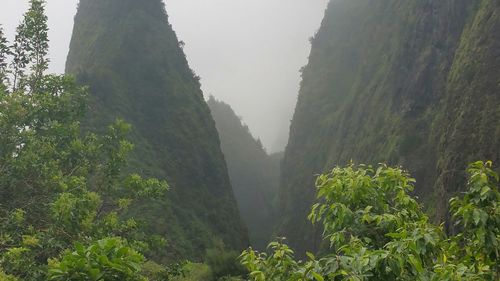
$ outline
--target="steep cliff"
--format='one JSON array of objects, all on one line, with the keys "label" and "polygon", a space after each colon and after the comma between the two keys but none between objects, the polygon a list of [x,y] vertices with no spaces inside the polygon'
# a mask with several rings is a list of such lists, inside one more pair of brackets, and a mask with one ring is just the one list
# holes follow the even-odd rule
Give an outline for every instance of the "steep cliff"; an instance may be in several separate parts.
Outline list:
[{"label": "steep cliff", "polygon": [[161,234],[169,240],[165,256],[199,259],[215,239],[221,238],[228,247],[239,249],[248,244],[246,230],[241,221],[230,183],[215,124],[203,97],[198,80],[190,68],[177,38],[169,23],[163,2],[159,0],[80,0],[66,67],[67,73],[75,75],[80,83],[89,85],[91,94],[91,111],[85,123],[90,127],[100,129],[117,118],[123,119],[133,125],[132,139],[136,146],[130,164],[130,169],[146,175],[167,179],[172,189],[155,207],[153,212],[146,212],[137,206],[135,210],[147,224],[150,231]]},{"label": "steep cliff", "polygon": [[464,170],[469,160],[490,159],[500,163],[500,96],[498,43],[500,2],[491,0],[472,1],[462,0],[408,0],[331,0],[320,29],[312,41],[312,49],[308,64],[303,70],[303,79],[283,165],[280,194],[281,223],[280,230],[300,251],[317,248],[315,235],[306,219],[311,204],[314,199],[314,175],[325,171],[336,165],[344,165],[352,160],[358,163],[376,164],[382,162],[406,167],[417,180],[416,194],[437,219],[446,217],[447,199],[463,186]]},{"label": "steep cliff", "polygon": [[275,211],[276,206],[275,200],[279,184],[280,164],[282,157],[282,153],[268,155],[260,141],[255,139],[250,132],[248,127],[244,125],[240,119],[229,105],[212,97],[207,101],[215,121],[221,140],[221,146],[227,162],[230,177],[241,215],[249,230],[250,240],[253,247],[260,250],[265,250],[267,244],[272,238],[276,216]]}]

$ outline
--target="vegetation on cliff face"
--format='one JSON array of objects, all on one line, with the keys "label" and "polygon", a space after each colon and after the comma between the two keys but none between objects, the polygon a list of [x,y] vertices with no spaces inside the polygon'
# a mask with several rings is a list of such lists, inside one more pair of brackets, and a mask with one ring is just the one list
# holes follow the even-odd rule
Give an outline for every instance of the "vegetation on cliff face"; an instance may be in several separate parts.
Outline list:
[{"label": "vegetation on cliff face", "polygon": [[272,237],[275,223],[275,203],[279,182],[280,165],[282,153],[268,155],[260,141],[255,139],[250,132],[248,127],[244,125],[240,119],[229,105],[212,97],[208,101],[221,141],[221,146],[227,162],[229,174],[241,215],[249,230],[250,241],[253,247],[263,250]]},{"label": "vegetation on cliff face", "polygon": [[241,222],[230,183],[216,128],[208,107],[204,101],[198,80],[189,67],[181,46],[169,23],[163,2],[159,0],[82,0],[79,4],[66,69],[67,73],[74,75],[79,83],[90,86],[90,111],[85,120],[85,127],[100,131],[110,120],[121,118],[132,125],[131,138],[136,145],[129,167],[146,175],[168,180],[171,187],[170,195],[152,204],[136,204],[132,209],[132,214],[139,214],[148,224],[148,231],[162,234],[167,239],[168,247],[163,254],[168,258],[200,258],[218,237],[230,248],[240,249],[248,244],[246,229]]},{"label": "vegetation on cliff face", "polygon": [[311,230],[306,219],[308,209],[314,198],[313,186],[315,174],[322,173],[329,167],[354,161],[365,163],[386,163],[405,166],[414,173],[418,183],[414,194],[420,197],[434,218],[445,218],[447,213],[447,200],[464,186],[465,176],[463,172],[468,162],[478,159],[491,159],[500,163],[500,85],[496,73],[500,66],[499,45],[500,5],[498,1],[486,0],[477,1],[455,0],[434,1],[426,0],[397,1],[331,0],[320,30],[312,40],[312,49],[308,65],[303,69],[301,89],[282,168],[282,177],[280,186],[281,234],[289,238],[292,245],[301,253],[320,248],[315,242],[320,240],[322,229]]},{"label": "vegetation on cliff face", "polygon": [[[451,68],[448,74],[445,95],[440,101],[441,110],[434,124],[433,133],[436,137],[440,137],[438,155],[438,181],[435,185],[439,198],[445,198],[457,192],[457,188],[464,180],[465,174],[460,172],[464,162],[469,162],[475,159],[491,159],[498,162],[500,158],[500,79],[497,74],[500,67],[500,3],[496,1],[478,1],[475,11],[470,16],[468,24],[464,30],[459,42]],[[442,213],[442,209],[438,208],[438,213]],[[442,208],[444,204],[437,204]]]}]

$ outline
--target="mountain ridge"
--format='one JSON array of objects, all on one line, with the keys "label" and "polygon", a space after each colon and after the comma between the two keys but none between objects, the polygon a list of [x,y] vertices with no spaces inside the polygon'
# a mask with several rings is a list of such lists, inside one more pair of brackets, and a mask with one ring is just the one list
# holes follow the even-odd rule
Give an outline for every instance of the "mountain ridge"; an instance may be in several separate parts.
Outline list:
[{"label": "mountain ridge", "polygon": [[[320,248],[316,242],[321,230],[307,231],[309,224],[306,219],[311,204],[314,200],[314,175],[327,171],[337,165],[345,165],[352,161],[357,163],[401,165],[408,169],[417,180],[415,193],[426,206],[432,216],[441,219],[447,217],[447,200],[463,187],[467,162],[486,158],[499,162],[499,135],[498,90],[498,85],[491,85],[487,91],[482,91],[457,78],[455,72],[466,74],[470,64],[491,69],[483,73],[496,82],[491,76],[499,59],[493,55],[490,61],[462,62],[470,52],[470,42],[480,42],[495,37],[499,7],[498,2],[488,0],[476,1],[453,0],[439,1],[394,1],[331,0],[319,31],[313,39],[309,63],[303,70],[300,94],[291,127],[290,139],[285,154],[280,191],[281,226],[280,234],[287,236],[300,252]],[[475,109],[481,109],[481,116],[475,116],[466,105],[477,97],[488,97],[490,104],[482,103]],[[454,103],[458,99],[462,109],[472,121],[456,122],[461,114]],[[457,95],[456,86],[469,88],[469,96]],[[476,76],[469,81],[474,85],[487,79]],[[493,133],[489,142],[483,141],[492,129]],[[482,128],[469,125],[475,123],[487,123]],[[447,175],[448,170],[458,171]],[[478,37],[468,41],[469,36]],[[475,148],[474,142],[481,143]],[[486,30],[481,25],[490,26]],[[491,52],[491,48],[481,53]]]},{"label": "mountain ridge", "polygon": [[241,221],[229,180],[225,160],[220,148],[220,141],[210,111],[203,98],[198,79],[189,66],[176,35],[169,23],[164,4],[161,0],[134,1],[130,0],[81,0],[79,6],[65,72],[75,76],[81,84],[90,85],[90,113],[84,123],[91,128],[100,129],[118,117],[133,125],[131,139],[137,145],[130,160],[130,168],[145,175],[168,179],[171,189],[164,201],[149,213],[139,206],[134,210],[144,218],[152,232],[162,234],[169,242],[165,259],[188,258],[200,260],[205,250],[213,244],[213,240],[222,239],[228,248],[240,249],[248,245],[246,229]]}]

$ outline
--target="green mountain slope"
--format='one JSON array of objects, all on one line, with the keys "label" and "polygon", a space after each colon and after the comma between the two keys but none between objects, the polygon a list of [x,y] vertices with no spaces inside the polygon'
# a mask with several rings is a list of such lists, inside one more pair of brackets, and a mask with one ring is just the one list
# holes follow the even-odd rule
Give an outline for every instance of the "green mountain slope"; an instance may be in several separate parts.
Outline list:
[{"label": "green mountain slope", "polygon": [[91,86],[91,111],[86,122],[88,126],[99,129],[116,118],[121,118],[133,125],[132,139],[136,146],[130,165],[132,170],[148,175],[168,179],[171,189],[163,203],[156,207],[154,212],[147,213],[138,206],[135,211],[149,224],[150,231],[163,234],[170,243],[165,255],[170,258],[178,257],[200,259],[213,240],[220,238],[231,248],[240,249],[248,244],[246,229],[241,221],[230,183],[216,128],[208,107],[204,101],[198,80],[189,67],[178,40],[168,21],[163,2],[159,0],[81,0],[75,20],[75,25],[66,67],[67,73],[74,74],[81,83]]},{"label": "green mountain slope", "polygon": [[383,162],[402,165],[411,171],[418,181],[416,193],[436,217],[446,217],[447,199],[457,191],[457,184],[464,181],[466,162],[479,159],[489,159],[500,162],[500,86],[497,73],[499,60],[498,49],[499,2],[490,0],[473,1],[459,0],[405,0],[332,0],[328,7],[320,30],[313,40],[309,62],[303,71],[303,79],[283,165],[280,194],[282,215],[281,231],[300,251],[317,248],[315,236],[322,230],[308,231],[306,216],[314,197],[314,175],[350,161],[373,164]]},{"label": "green mountain slope", "polygon": [[248,127],[244,125],[240,119],[229,105],[211,97],[208,102],[220,136],[222,150],[225,156],[231,181],[242,217],[248,228],[252,246],[263,251],[272,237],[275,221],[275,200],[279,184],[280,164],[282,157],[282,153],[268,155],[264,149],[260,141],[255,139],[250,132]]},{"label": "green mountain slope", "polygon": [[[457,191],[456,187],[465,180],[465,175],[462,170],[465,163],[481,159],[492,160],[498,165],[500,161],[500,78],[499,74],[500,66],[500,3],[496,1],[479,1],[478,5],[462,35],[457,49],[452,67],[448,75],[446,91],[440,105],[442,109],[434,130],[435,134],[439,136],[438,180],[435,186],[439,198],[446,198]],[[437,207],[438,213],[443,213],[444,204],[440,203]]]}]

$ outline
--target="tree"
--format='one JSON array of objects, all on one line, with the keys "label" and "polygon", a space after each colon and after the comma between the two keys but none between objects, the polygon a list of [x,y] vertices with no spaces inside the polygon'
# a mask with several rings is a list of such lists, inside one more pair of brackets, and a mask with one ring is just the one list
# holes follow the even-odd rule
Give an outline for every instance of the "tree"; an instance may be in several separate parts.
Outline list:
[{"label": "tree", "polygon": [[3,29],[0,25],[0,91],[4,92],[6,87],[5,83],[8,81],[6,80],[8,73],[8,67],[7,69],[8,64],[7,57],[10,53],[10,48],[9,48],[7,40],[4,35]]},{"label": "tree", "polygon": [[329,245],[329,254],[319,259],[308,253],[308,262],[296,261],[293,256],[294,252],[281,242],[271,243],[271,255],[256,252],[251,249],[244,252],[241,257],[242,263],[249,269],[252,280],[437,280],[497,280],[500,276],[499,256],[500,248],[500,199],[498,175],[491,168],[492,162],[477,162],[470,165],[468,169],[469,179],[468,183],[469,191],[465,193],[462,199],[457,198],[451,199],[451,209],[454,220],[461,231],[458,235],[447,236],[442,227],[431,224],[419,205],[408,193],[413,190],[414,181],[405,170],[380,165],[376,170],[369,166],[357,166],[351,165],[345,168],[336,168],[330,173],[319,176],[317,182],[319,203],[313,205],[309,218],[314,223],[320,223],[324,228],[323,236]]},{"label": "tree", "polygon": [[[12,65],[13,80],[12,85],[14,91],[21,88],[29,87],[31,91],[35,91],[45,70],[47,70],[49,61],[47,57],[48,51],[48,32],[47,17],[45,14],[45,0],[30,0],[30,8],[26,13],[23,20],[17,29],[12,52],[13,56]],[[31,70],[31,75],[26,75],[27,67]]]},{"label": "tree", "polygon": [[[138,277],[143,260],[137,251],[147,251],[152,243],[165,243],[160,238],[143,236],[135,219],[125,216],[125,211],[137,198],[157,198],[162,196],[168,187],[166,183],[156,179],[143,179],[140,175],[123,173],[128,153],[134,146],[125,139],[131,126],[119,120],[109,126],[107,133],[101,135],[81,130],[79,121],[85,113],[87,93],[86,88],[77,86],[71,77],[44,74],[48,66],[47,51],[47,18],[44,13],[45,2],[41,0],[32,0],[28,11],[18,29],[14,44],[10,49],[4,37],[0,32],[0,127],[0,275],[7,279],[34,280],[72,280],[103,280],[94,278],[94,262],[99,263],[98,269],[102,272],[112,272],[130,265],[129,269],[122,272],[119,280],[144,280]],[[124,263],[105,262],[106,257],[111,260],[121,258]]]}]

